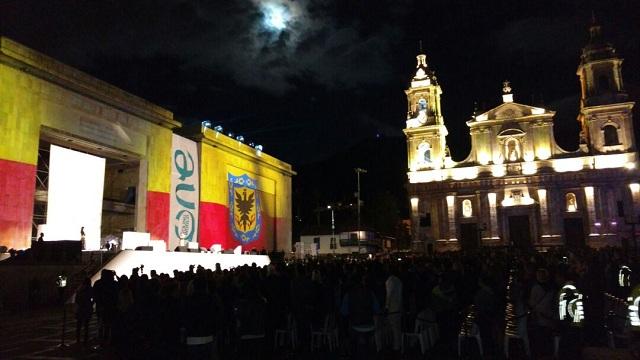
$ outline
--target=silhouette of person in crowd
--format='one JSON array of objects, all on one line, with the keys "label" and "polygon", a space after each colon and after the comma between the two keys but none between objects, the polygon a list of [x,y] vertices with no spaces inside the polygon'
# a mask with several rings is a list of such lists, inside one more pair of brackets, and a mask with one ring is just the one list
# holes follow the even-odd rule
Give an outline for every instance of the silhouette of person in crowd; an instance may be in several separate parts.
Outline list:
[{"label": "silhouette of person in crowd", "polygon": [[83,328],[84,330],[83,344],[86,346],[89,336],[89,324],[93,311],[93,290],[90,278],[85,278],[80,288],[77,292],[75,297],[76,311],[76,340],[79,344],[81,340],[81,332]]}]

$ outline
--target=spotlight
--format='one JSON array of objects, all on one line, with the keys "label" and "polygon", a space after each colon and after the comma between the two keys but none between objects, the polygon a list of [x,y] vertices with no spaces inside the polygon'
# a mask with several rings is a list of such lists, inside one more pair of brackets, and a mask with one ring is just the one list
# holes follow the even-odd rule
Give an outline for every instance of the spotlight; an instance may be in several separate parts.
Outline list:
[{"label": "spotlight", "polygon": [[223,127],[220,125],[218,125],[214,127],[214,130],[218,132],[223,132]]},{"label": "spotlight", "polygon": [[245,139],[244,138],[242,135],[238,135],[236,138],[236,140],[240,142],[244,142]]},{"label": "spotlight", "polygon": [[251,147],[255,147],[255,144],[252,142],[250,142],[249,145]]},{"label": "spotlight", "polygon": [[234,138],[234,133],[232,132],[228,132],[228,134],[227,135],[232,138]]},{"label": "spotlight", "polygon": [[211,128],[211,121],[207,120],[203,120],[205,121],[201,121],[203,122],[201,123],[202,127]]},{"label": "spotlight", "polygon": [[257,151],[261,151],[263,150],[263,146],[261,145],[256,145],[255,148]]}]

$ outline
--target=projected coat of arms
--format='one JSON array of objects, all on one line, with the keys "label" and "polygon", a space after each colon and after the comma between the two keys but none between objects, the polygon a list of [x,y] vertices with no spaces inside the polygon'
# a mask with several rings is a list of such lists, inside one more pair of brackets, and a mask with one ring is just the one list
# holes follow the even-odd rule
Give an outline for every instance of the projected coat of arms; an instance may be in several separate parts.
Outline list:
[{"label": "projected coat of arms", "polygon": [[229,173],[228,175],[229,187],[229,201],[230,223],[231,231],[234,237],[243,244],[248,244],[258,239],[261,227],[261,212],[260,201],[257,190],[256,180],[245,174],[240,176],[235,176]]}]

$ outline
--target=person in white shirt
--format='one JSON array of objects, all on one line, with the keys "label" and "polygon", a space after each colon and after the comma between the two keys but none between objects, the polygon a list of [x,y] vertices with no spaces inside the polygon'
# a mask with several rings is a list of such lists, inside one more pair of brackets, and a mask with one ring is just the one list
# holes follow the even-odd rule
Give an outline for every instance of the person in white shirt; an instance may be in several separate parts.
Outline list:
[{"label": "person in white shirt", "polygon": [[393,350],[398,351],[400,350],[402,338],[402,302],[403,304],[402,295],[402,283],[398,276],[397,267],[391,267],[389,274],[390,274],[385,283],[386,293],[385,309],[387,314],[387,318],[393,337]]}]

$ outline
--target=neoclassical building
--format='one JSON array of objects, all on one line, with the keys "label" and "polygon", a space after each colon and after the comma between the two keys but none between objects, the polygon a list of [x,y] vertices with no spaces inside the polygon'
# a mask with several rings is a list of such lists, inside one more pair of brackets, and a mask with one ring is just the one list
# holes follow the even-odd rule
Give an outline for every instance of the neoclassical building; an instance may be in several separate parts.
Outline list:
[{"label": "neoclassical building", "polygon": [[602,39],[600,26],[593,24],[590,29],[590,40],[583,49],[577,72],[580,82],[581,102],[578,120],[581,126],[579,148],[573,151],[564,150],[555,143],[553,128],[555,111],[516,102],[508,81],[503,84],[502,104],[483,113],[475,113],[467,123],[471,139],[471,153],[460,162],[452,160],[446,140],[448,133],[440,105],[442,90],[423,53],[417,56],[417,69],[407,90],[408,110],[405,132],[408,146],[408,191],[411,202],[414,246],[417,250],[438,251],[457,249],[471,249],[481,246],[512,246],[541,248],[560,245],[573,246],[634,245],[633,223],[638,221],[640,198],[639,174],[632,120],[633,102],[629,101],[624,88],[621,70],[622,59],[617,55],[614,47]]}]

